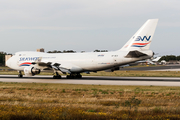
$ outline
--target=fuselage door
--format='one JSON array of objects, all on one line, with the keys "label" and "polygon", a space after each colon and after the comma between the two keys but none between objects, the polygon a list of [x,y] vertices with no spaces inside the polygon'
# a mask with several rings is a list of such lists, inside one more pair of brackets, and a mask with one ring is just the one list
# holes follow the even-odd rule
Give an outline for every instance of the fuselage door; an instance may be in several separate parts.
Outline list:
[{"label": "fuselage door", "polygon": [[118,55],[114,54],[112,55],[111,56],[113,60],[113,63],[116,64],[118,63]]}]

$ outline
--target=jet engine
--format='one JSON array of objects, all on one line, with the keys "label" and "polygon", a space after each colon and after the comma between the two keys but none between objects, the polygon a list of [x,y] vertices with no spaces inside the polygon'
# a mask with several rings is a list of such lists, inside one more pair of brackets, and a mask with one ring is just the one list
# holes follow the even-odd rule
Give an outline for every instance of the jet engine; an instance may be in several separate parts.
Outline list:
[{"label": "jet engine", "polygon": [[40,69],[35,68],[30,66],[26,67],[24,69],[24,74],[27,76],[33,76],[40,73]]}]

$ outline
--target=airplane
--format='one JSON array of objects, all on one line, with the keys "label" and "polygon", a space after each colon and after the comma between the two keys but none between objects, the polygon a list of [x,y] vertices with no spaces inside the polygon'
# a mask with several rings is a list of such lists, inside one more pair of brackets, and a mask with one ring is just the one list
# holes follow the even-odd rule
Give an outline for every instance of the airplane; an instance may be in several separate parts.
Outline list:
[{"label": "airplane", "polygon": [[149,59],[154,55],[153,51],[149,49],[158,21],[158,19],[148,19],[143,25],[129,40],[122,48],[116,51],[108,52],[101,52],[67,53],[47,53],[28,51],[16,52],[11,58],[7,60],[6,65],[11,68],[16,70],[19,72],[18,76],[19,78],[23,77],[22,71],[24,71],[25,76],[33,76],[39,74],[43,71],[48,70],[53,70],[54,73],[53,78],[56,79],[60,79],[61,77],[60,73],[67,74],[66,78],[70,79],[77,78],[82,78],[82,77],[81,73],[85,72],[86,73],[95,72],[110,69],[114,69],[120,66],[142,60]]},{"label": "airplane", "polygon": [[[158,57],[154,58],[144,60],[138,61],[137,61],[134,63],[127,64],[130,66],[134,66],[137,65],[141,63],[145,63],[149,65],[151,65],[149,64],[155,65],[161,57]],[[127,66],[127,65],[126,64],[126,66]]]},{"label": "airplane", "polygon": [[152,62],[158,62],[159,61],[161,57],[157,57],[153,59],[152,58]]}]

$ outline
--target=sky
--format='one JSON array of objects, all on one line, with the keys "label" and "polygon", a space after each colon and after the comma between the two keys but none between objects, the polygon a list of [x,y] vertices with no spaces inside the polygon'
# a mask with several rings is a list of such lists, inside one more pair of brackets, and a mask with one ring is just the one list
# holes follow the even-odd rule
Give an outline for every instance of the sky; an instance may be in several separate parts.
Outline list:
[{"label": "sky", "polygon": [[180,0],[0,0],[0,51],[13,54],[19,51],[35,51],[39,48],[44,48],[46,52],[56,50],[62,51],[65,50],[73,50],[79,52],[83,51],[90,52],[96,50],[95,49],[112,51],[119,50],[133,35],[148,19],[159,19],[158,25],[156,29],[150,49],[160,56],[165,55],[180,55]]}]

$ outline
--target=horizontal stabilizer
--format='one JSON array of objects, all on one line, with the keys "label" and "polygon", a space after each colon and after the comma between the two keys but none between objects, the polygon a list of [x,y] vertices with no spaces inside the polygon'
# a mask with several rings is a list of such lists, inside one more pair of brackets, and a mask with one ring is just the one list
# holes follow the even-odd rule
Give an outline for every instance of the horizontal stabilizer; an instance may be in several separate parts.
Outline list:
[{"label": "horizontal stabilizer", "polygon": [[131,51],[124,57],[129,58],[137,58],[145,56],[149,56],[148,55],[140,52],[136,50],[135,51]]}]

